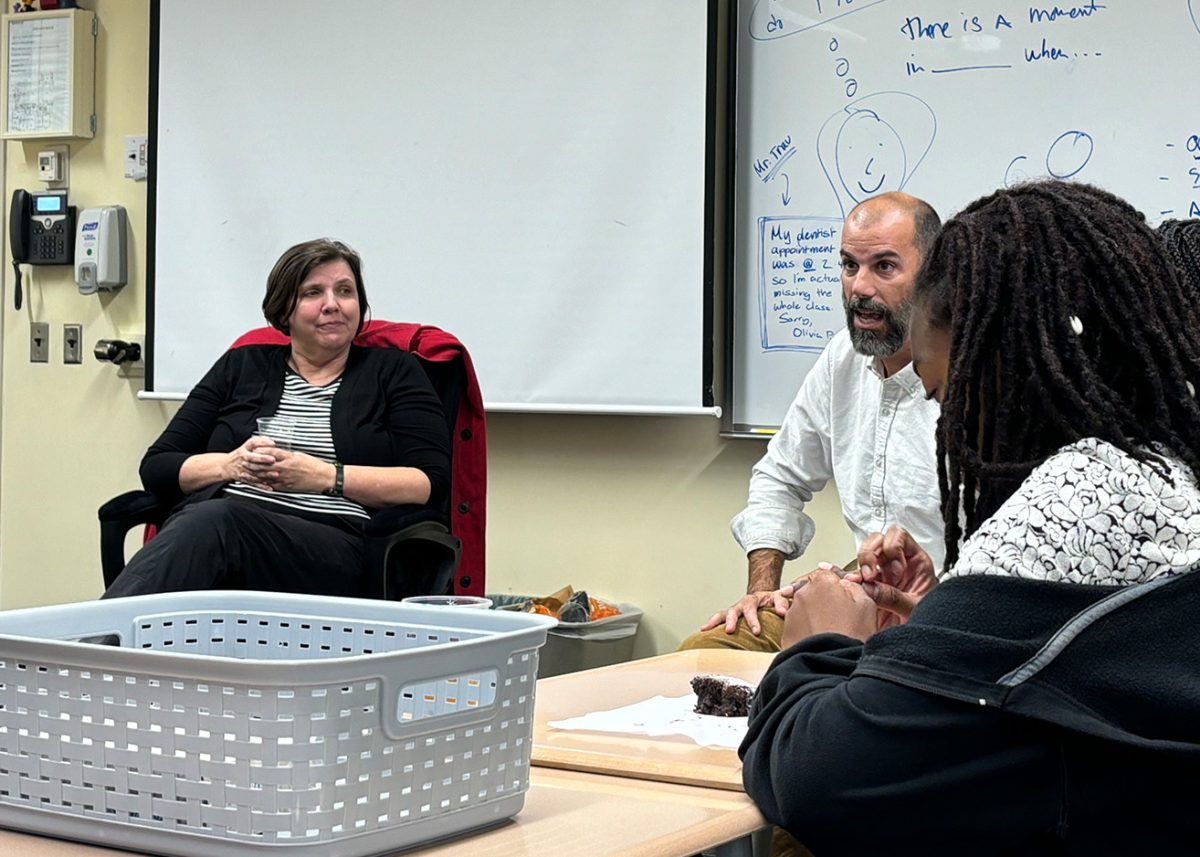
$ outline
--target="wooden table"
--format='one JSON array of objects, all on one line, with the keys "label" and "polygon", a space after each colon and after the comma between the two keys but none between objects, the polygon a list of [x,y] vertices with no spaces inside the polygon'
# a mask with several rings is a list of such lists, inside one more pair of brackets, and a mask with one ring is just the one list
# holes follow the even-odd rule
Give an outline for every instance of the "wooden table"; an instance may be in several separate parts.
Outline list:
[{"label": "wooden table", "polygon": [[[447,857],[469,853],[475,857],[545,857],[562,853],[578,857],[685,857],[711,848],[728,857],[749,857],[751,847],[746,838],[764,828],[763,818],[746,795],[740,793],[533,767],[525,807],[515,818],[496,827],[460,836],[437,845],[405,851],[405,857]],[[0,854],[30,857],[128,857],[131,853],[0,829]],[[765,853],[761,839],[756,850]]]},{"label": "wooden table", "polygon": [[775,655],[729,650],[713,649],[684,651],[540,680],[537,686],[532,757],[534,765],[715,788],[742,791],[741,764],[734,749],[701,747],[685,736],[647,736],[554,729],[548,722],[568,719],[594,711],[618,708],[660,695],[671,697],[691,694],[690,679],[698,674],[711,673],[739,678],[757,685]]}]

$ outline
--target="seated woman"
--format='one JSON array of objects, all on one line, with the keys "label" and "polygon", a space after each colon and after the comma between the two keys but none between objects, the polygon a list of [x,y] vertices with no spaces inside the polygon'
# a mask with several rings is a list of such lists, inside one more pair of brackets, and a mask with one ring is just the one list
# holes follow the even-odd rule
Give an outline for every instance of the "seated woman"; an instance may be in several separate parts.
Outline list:
[{"label": "seated woman", "polygon": [[[180,503],[158,534],[132,558],[103,597],[220,587],[352,596],[363,595],[363,526],[371,510],[399,504],[440,504],[449,489],[449,439],[442,406],[417,360],[402,350],[352,346],[368,308],[359,255],[341,242],[320,239],[296,245],[282,255],[269,275],[262,311],[271,325],[292,338],[288,346],[245,346],[227,351],[195,388],[141,462],[143,486],[169,503]],[[255,432],[260,417],[276,417],[295,426],[286,448]]]},{"label": "seated woman", "polygon": [[[1197,309],[1140,213],[1112,195],[1087,185],[1047,181],[1001,191],[972,204],[945,225],[918,275],[912,331],[913,363],[928,393],[943,405],[937,440],[948,570],[935,582],[927,553],[900,529],[869,539],[858,555],[862,571],[843,580],[819,571],[797,589],[785,620],[782,651],[760,685],[742,748],[745,787],[769,820],[786,828],[819,857],[834,855],[1194,854],[1200,818],[1182,808],[1167,784],[1191,782],[1200,772],[1200,684],[1195,681],[1200,632],[1200,489],[1200,425]],[[898,612],[904,623],[877,632],[876,605]]]}]

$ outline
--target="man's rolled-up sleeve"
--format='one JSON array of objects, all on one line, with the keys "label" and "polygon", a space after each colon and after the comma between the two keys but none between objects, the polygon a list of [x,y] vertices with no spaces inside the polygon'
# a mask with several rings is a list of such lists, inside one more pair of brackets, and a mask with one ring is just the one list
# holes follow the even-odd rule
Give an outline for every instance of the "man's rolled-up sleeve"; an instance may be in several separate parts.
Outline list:
[{"label": "man's rolled-up sleeve", "polygon": [[779,431],[769,442],[766,453],[755,465],[750,478],[747,505],[730,523],[734,537],[746,553],[762,547],[782,551],[790,561],[803,553],[815,532],[815,525],[804,509],[815,493],[821,490],[833,476],[830,434],[830,364],[827,349],[807,376],[789,409]]}]

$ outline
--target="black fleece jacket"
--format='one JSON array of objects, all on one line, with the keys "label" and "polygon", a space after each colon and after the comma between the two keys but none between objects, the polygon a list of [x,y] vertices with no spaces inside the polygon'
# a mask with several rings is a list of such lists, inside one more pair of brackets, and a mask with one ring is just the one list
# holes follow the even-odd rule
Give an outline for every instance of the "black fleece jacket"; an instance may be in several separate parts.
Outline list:
[{"label": "black fleece jacket", "polygon": [[1122,588],[1041,582],[994,576],[952,578],[925,597],[906,624],[874,635],[865,644],[833,633],[803,640],[779,655],[760,684],[741,751],[745,787],[770,821],[787,828],[818,857],[833,855],[1191,854],[1200,842],[1200,815],[1192,810],[1190,794],[1200,772],[1200,574],[1193,572]]}]

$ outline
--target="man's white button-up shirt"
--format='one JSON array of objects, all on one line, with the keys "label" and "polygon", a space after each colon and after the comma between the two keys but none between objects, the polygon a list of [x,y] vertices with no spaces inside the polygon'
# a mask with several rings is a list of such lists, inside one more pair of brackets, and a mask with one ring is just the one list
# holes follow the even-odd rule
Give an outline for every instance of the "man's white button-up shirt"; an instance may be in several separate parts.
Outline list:
[{"label": "man's white button-up shirt", "polygon": [[833,478],[840,496],[843,515],[859,546],[868,535],[896,524],[908,530],[941,570],[945,552],[936,465],[936,426],[940,405],[926,398],[922,384],[909,364],[889,378],[881,378],[874,359],[854,352],[848,331],[841,331],[831,340],[805,379],[780,428],[751,474],[747,507],[732,520],[733,535],[745,551],[773,547],[793,560],[804,552],[816,529],[812,520],[804,511],[805,504]]}]

